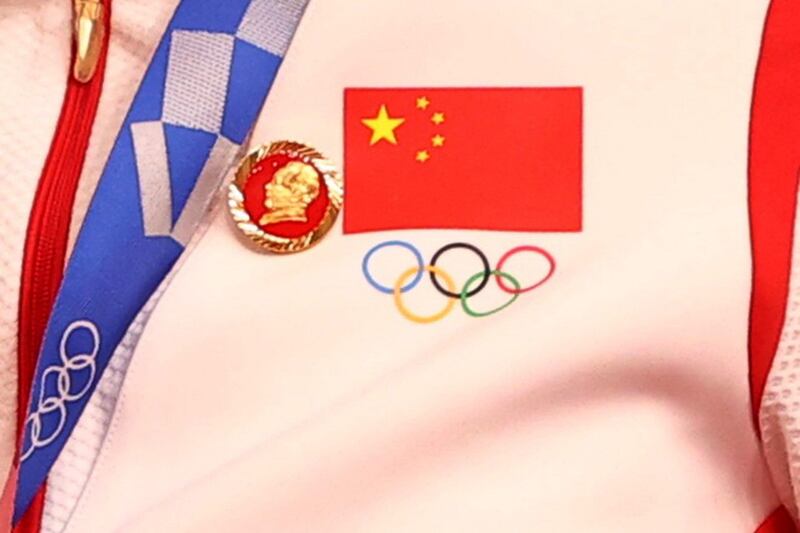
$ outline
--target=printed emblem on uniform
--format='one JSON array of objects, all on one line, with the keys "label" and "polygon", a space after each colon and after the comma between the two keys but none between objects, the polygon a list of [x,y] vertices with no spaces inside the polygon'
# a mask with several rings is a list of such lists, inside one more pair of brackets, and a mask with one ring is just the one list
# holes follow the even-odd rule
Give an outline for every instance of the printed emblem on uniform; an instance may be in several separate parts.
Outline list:
[{"label": "printed emblem on uniform", "polygon": [[[395,230],[449,229],[513,232],[579,232],[582,228],[582,200],[583,90],[579,87],[541,88],[349,88],[344,95],[345,149],[348,189],[344,218],[344,233],[349,234]],[[464,315],[474,318],[489,317],[511,306],[519,297],[547,283],[556,271],[556,260],[548,250],[525,239],[502,254],[494,264],[477,245],[457,241],[438,248],[428,263],[416,245],[403,240],[390,240],[377,243],[365,253],[360,267],[367,284],[390,297],[398,314],[419,325],[440,321],[460,306]],[[456,275],[440,259],[458,249],[478,257],[474,268]],[[376,271],[374,258],[391,248],[409,251],[412,256],[387,269],[385,259],[377,260],[385,268]],[[407,295],[428,277],[429,292],[410,301]],[[519,259],[508,260],[523,253],[530,266],[520,268]]]},{"label": "printed emblem on uniform", "polygon": [[229,209],[237,226],[247,238],[265,250],[276,253],[290,253],[305,250],[320,241],[333,225],[341,208],[343,191],[342,179],[331,162],[313,148],[303,144],[289,141],[277,141],[259,148],[244,158],[236,173],[235,181],[229,187]]},{"label": "printed emblem on uniform", "polygon": [[[443,319],[454,309],[456,302],[460,302],[463,313],[474,318],[483,318],[497,313],[505,309],[515,302],[520,295],[530,292],[545,284],[553,275],[556,269],[556,261],[548,251],[538,246],[526,245],[514,247],[503,254],[494,267],[490,266],[489,260],[480,248],[469,243],[461,242],[454,242],[441,247],[433,254],[430,263],[426,264],[419,249],[411,243],[399,240],[383,241],[372,247],[365,255],[362,261],[362,272],[365,279],[373,288],[382,293],[393,296],[394,304],[400,315],[412,322],[423,324],[437,322]],[[375,254],[392,247],[399,247],[412,253],[416,264],[407,268],[401,267],[401,271],[392,285],[385,285],[376,280],[371,271],[370,262]],[[444,302],[440,310],[432,314],[422,315],[410,309],[405,302],[403,295],[416,287],[427,272],[432,285],[439,294],[444,297]],[[481,264],[481,270],[470,276],[461,286],[457,286],[453,277],[437,263],[445,253],[458,249],[466,250],[477,256]],[[518,278],[507,271],[506,264],[513,256],[524,252],[533,253],[545,260],[547,264],[546,272],[536,281],[527,286],[523,287]],[[506,301],[492,309],[480,310],[474,308],[469,300],[484,290],[493,277],[499,290],[510,295]]]},{"label": "printed emblem on uniform", "polygon": [[578,87],[562,88],[460,88],[346,89],[344,99],[345,129],[345,167],[347,171],[347,195],[344,217],[344,233],[405,229],[426,229],[447,228],[506,231],[580,231],[582,224],[582,122],[583,90]]}]

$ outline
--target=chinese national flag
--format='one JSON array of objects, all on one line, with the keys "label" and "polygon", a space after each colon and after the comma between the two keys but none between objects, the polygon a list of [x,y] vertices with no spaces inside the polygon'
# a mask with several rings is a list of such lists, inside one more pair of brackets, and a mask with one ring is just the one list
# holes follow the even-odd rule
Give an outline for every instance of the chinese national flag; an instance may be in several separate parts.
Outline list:
[{"label": "chinese national flag", "polygon": [[397,229],[454,228],[509,231],[579,231],[581,227],[582,199],[582,88],[435,88],[399,89],[346,89],[345,94],[345,197],[344,231],[350,233]]}]

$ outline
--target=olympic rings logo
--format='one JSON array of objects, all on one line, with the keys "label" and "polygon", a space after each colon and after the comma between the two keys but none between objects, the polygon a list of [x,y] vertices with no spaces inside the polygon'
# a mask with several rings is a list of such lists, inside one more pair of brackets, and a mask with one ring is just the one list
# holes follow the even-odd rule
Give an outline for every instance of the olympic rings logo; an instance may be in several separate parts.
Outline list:
[{"label": "olympic rings logo", "polygon": [[[62,433],[67,417],[67,402],[73,402],[81,399],[88,393],[94,381],[96,370],[96,359],[100,346],[100,334],[95,324],[86,320],[79,320],[71,323],[64,332],[60,341],[60,354],[61,364],[50,365],[43,371],[36,409],[27,417],[25,427],[30,436],[30,445],[22,454],[20,460],[23,461],[30,457],[37,448],[45,447],[54,441]],[[78,330],[87,330],[92,337],[92,347],[89,353],[67,354],[67,341]],[[77,390],[72,390],[72,372],[88,371],[88,377],[85,384]],[[43,426],[42,417],[55,412],[58,421],[53,429],[46,435]],[[56,395],[46,396],[46,386],[50,375],[55,375]]]},{"label": "olympic rings logo", "polygon": [[[433,256],[429,265],[425,265],[421,252],[413,245],[405,241],[391,240],[376,245],[367,252],[362,261],[362,272],[367,282],[378,291],[392,296],[396,307],[403,317],[415,323],[432,323],[441,320],[453,310],[458,300],[467,316],[478,318],[490,316],[503,310],[515,302],[520,295],[532,291],[547,282],[555,274],[556,262],[552,255],[541,247],[526,245],[509,249],[492,269],[485,254],[476,246],[462,242],[456,242],[443,246]],[[376,253],[388,247],[399,247],[410,251],[416,260],[417,265],[409,268],[401,273],[392,286],[381,285],[372,275],[369,266],[371,260]],[[403,299],[403,294],[415,288],[422,279],[425,273],[429,274],[430,279],[435,289],[448,299],[442,309],[432,315],[419,315],[409,309]],[[547,274],[540,280],[526,287],[522,287],[518,279],[503,269],[509,258],[523,252],[537,253],[547,260],[549,267]],[[450,275],[436,264],[446,252],[455,249],[464,249],[474,253],[479,259],[482,265],[482,270],[469,277],[460,290]],[[479,293],[488,285],[490,278],[494,278],[499,288],[510,295],[509,300],[497,307],[486,311],[479,311],[472,308],[469,303],[470,299]]]}]

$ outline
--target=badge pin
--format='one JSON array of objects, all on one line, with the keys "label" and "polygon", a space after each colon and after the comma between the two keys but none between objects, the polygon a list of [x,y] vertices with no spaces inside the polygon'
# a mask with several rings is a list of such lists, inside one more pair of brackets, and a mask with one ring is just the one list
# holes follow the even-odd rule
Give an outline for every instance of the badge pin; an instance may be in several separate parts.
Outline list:
[{"label": "badge pin", "polygon": [[236,225],[246,237],[263,249],[275,253],[292,253],[305,250],[320,241],[332,227],[342,206],[343,190],[342,180],[332,163],[312,147],[292,141],[277,141],[260,147],[245,157],[238,167],[234,182],[229,186],[228,203],[230,212]]}]

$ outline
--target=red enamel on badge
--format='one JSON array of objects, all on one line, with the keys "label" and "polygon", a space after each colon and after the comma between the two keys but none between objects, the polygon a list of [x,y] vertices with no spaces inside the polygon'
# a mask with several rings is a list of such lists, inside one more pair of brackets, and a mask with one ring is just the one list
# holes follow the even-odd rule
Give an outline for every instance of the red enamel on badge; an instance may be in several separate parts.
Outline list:
[{"label": "red enamel on badge", "polygon": [[[302,159],[284,154],[274,154],[266,158],[254,166],[244,188],[244,205],[246,210],[261,229],[274,235],[290,238],[300,237],[317,227],[325,216],[330,203],[327,188],[320,172],[313,164],[302,167],[296,164],[303,164]],[[304,178],[307,184],[301,183]]]},{"label": "red enamel on badge", "polygon": [[275,253],[290,253],[305,250],[316,243],[325,236],[335,222],[341,207],[343,191],[341,178],[330,161],[310,146],[291,141],[277,141],[260,147],[244,158],[237,170],[235,181],[229,187],[228,202],[230,212],[236,225],[248,239],[263,249]]}]

